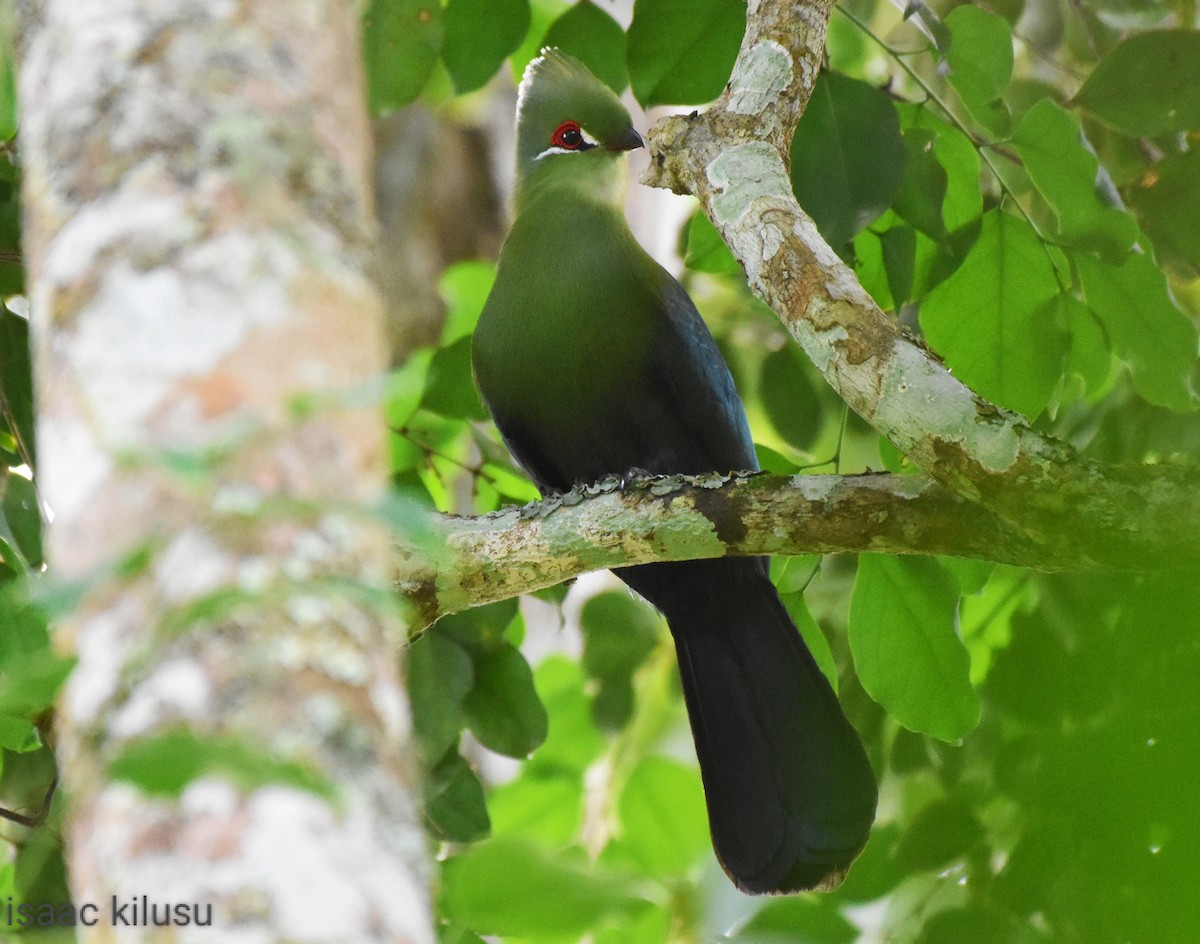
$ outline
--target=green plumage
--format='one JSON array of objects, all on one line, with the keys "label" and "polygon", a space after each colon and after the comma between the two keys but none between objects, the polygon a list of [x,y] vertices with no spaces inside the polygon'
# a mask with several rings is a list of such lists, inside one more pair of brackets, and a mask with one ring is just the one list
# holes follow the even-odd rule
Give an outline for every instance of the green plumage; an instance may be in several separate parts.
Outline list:
[{"label": "green plumage", "polygon": [[[496,281],[474,334],[473,359],[477,382],[508,447],[544,493],[636,470],[670,474],[756,469],[757,463],[742,404],[720,353],[686,293],[633,239],[621,210],[624,152],[642,144],[617,97],[571,58],[551,49],[532,63],[522,83],[518,105],[516,221],[502,251]],[[717,855],[735,883],[748,892],[774,892],[835,885],[867,839],[876,801],[875,782],[863,748],[774,591],[762,559],[727,559],[634,567],[617,573],[665,614],[675,640]]]}]

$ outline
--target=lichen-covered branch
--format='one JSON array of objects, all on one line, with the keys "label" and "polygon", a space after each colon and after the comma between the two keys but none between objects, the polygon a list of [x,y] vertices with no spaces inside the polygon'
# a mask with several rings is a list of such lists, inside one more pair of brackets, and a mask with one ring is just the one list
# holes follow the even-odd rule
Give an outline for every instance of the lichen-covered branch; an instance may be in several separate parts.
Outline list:
[{"label": "lichen-covered branch", "polygon": [[1117,470],[1086,461],[1068,446],[1034,432],[1022,418],[986,402],[950,374],[934,356],[903,334],[896,320],[882,312],[851,271],[825,243],[792,194],[787,165],[790,141],[821,61],[831,0],[750,0],[747,31],[729,85],[717,103],[704,113],[663,118],[648,135],[651,160],[642,182],[696,195],[747,273],[749,284],[777,313],[789,331],[845,402],[935,479],[997,513],[1055,552],[1069,555],[1079,549],[1103,561],[1108,558],[1113,530],[1150,537],[1168,556],[1195,546],[1193,537],[1200,528],[1200,471],[1170,467]]},{"label": "lichen-covered branch", "polygon": [[614,479],[520,508],[512,508],[479,518],[437,516],[400,538],[396,583],[417,611],[411,625],[421,627],[450,612],[550,586],[592,570],[647,562],[733,555],[857,552],[955,555],[1048,570],[1073,570],[1095,566],[1095,561],[1081,554],[1057,557],[975,503],[922,476],[883,474],[778,476],[759,474],[651,477],[624,484]]}]

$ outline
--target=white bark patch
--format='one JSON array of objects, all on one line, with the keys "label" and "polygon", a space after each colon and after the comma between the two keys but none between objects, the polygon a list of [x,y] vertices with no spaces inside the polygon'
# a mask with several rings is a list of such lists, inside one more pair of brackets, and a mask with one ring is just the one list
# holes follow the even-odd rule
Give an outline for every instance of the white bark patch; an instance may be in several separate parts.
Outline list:
[{"label": "white bark patch", "polygon": [[38,432],[39,454],[39,484],[46,501],[56,517],[70,522],[85,512],[96,493],[111,476],[114,460],[101,448],[91,430],[85,423],[70,419],[57,419],[51,411],[44,410],[39,417]]},{"label": "white bark patch", "polygon": [[110,734],[117,739],[130,739],[164,728],[176,719],[196,722],[207,718],[211,714],[212,684],[202,668],[193,659],[177,659],[162,664],[139,682],[128,701],[113,715],[109,728]]},{"label": "white bark patch", "polygon": [[850,337],[845,327],[841,325],[835,325],[825,330],[817,330],[807,319],[799,318],[789,322],[790,331],[821,373],[827,376],[835,367],[834,362],[838,359],[839,343]]},{"label": "white bark patch", "polygon": [[1008,471],[1019,455],[1020,443],[1013,423],[1006,421],[981,421],[974,398],[964,385],[912,345],[901,341],[896,343],[891,356],[886,360],[882,381],[884,394],[877,404],[876,427],[884,431],[916,429],[945,441],[962,443],[966,453],[988,470],[1000,473]]},{"label": "white bark patch", "polygon": [[127,632],[130,625],[139,626],[145,620],[145,613],[139,599],[128,593],[112,607],[84,621],[76,631],[78,665],[67,680],[64,700],[68,718],[65,722],[77,730],[90,729],[106,703],[114,697],[120,685],[122,671],[129,660],[135,642]]},{"label": "white bark patch", "polygon": [[213,592],[232,583],[236,568],[236,561],[228,555],[207,535],[197,529],[189,529],[176,536],[156,558],[154,565],[155,581],[163,600],[169,603],[182,603]]},{"label": "white bark patch", "polygon": [[730,81],[730,94],[727,107],[729,111],[741,114],[758,115],[774,104],[780,94],[792,80],[793,60],[786,48],[774,40],[766,40],[755,45],[738,62]]},{"label": "white bark patch", "polygon": [[[147,434],[148,418],[159,409],[171,417],[164,428],[184,446],[201,426],[192,397],[176,396],[178,383],[209,374],[224,357],[236,351],[252,331],[276,326],[289,316],[289,300],[281,288],[299,269],[298,259],[280,240],[264,242],[261,234],[234,231],[188,252],[177,265],[169,267],[157,264],[185,234],[185,224],[165,213],[167,207],[159,203],[157,212],[137,217],[136,224],[94,228],[87,220],[70,223],[67,229],[84,228],[57,241],[49,274],[56,284],[73,284],[77,260],[59,247],[77,247],[80,258],[112,253],[133,258],[108,265],[92,299],[81,313],[69,355],[73,375],[79,378],[89,404],[104,405],[94,413],[107,445],[118,447],[139,446]],[[106,204],[103,212],[119,218],[138,203],[138,195],[119,205]],[[159,219],[168,235],[166,246],[150,231]],[[139,259],[139,249],[153,255]]]},{"label": "white bark patch", "polygon": [[[278,938],[299,941],[379,941],[381,929],[412,928],[413,940],[425,940],[419,929],[430,922],[425,901],[413,882],[413,875],[400,868],[396,856],[383,856],[376,832],[380,822],[361,802],[351,798],[344,816],[335,816],[327,803],[307,793],[281,786],[257,790],[249,803],[250,824],[244,839],[244,875],[231,868],[223,873],[267,892]],[[320,889],[320,900],[314,901],[314,889]]]},{"label": "white bark patch", "polygon": [[784,244],[785,240],[783,233],[775,224],[767,224],[763,229],[761,234],[762,242],[762,251],[761,256],[763,263],[769,262]]},{"label": "white bark patch", "polygon": [[842,484],[837,476],[823,475],[794,475],[790,480],[792,486],[808,500],[817,503],[822,503],[828,500],[833,492]]},{"label": "white bark patch", "polygon": [[785,198],[791,197],[791,184],[778,153],[766,142],[748,142],[723,150],[706,168],[707,179],[717,192],[712,199],[713,214],[719,225],[730,225],[741,219],[758,199],[770,196]]}]

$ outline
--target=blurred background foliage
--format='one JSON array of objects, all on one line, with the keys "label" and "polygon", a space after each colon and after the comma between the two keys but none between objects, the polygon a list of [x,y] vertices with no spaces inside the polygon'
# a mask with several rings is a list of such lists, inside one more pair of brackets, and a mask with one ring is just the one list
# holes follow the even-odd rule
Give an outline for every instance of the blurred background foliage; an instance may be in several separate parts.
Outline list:
[{"label": "blurred background foliage", "polygon": [[[837,892],[758,901],[736,893],[714,862],[669,636],[657,614],[604,577],[446,617],[406,650],[442,941],[645,942],[1080,942],[1193,942],[1200,909],[1200,578],[1124,573],[1045,575],[969,560],[862,557],[776,559],[772,576],[866,743],[882,787],[878,823],[866,851]],[[831,20],[827,62],[792,146],[792,183],[803,206],[874,297],[975,390],[1098,460],[1117,463],[1200,461],[1194,388],[1200,287],[1200,43],[1195,0],[1003,0],[972,4],[844,0]],[[703,105],[721,93],[746,23],[743,0],[372,0],[364,16],[364,53],[378,134],[382,282],[389,298],[396,358],[385,396],[396,491],[443,512],[480,513],[537,498],[489,424],[470,377],[468,339],[487,293],[506,218],[515,80],[543,44],[565,48],[652,118],[663,107]],[[49,651],[20,255],[11,60],[4,59],[0,88],[0,358],[0,805],[44,827],[0,821],[0,900],[56,901],[66,895],[57,828],[46,715],[68,664]],[[744,284],[739,267],[693,202],[641,194],[629,204],[635,230],[683,280],[715,333],[743,393],[764,467],[780,473],[910,469],[905,458],[845,408]],[[153,764],[119,774],[151,788]]]}]

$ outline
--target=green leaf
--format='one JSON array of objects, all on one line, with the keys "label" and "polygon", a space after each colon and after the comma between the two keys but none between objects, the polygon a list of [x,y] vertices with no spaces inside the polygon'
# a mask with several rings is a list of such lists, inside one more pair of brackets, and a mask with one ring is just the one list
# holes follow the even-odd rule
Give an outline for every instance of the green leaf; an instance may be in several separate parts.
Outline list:
[{"label": "green leaf", "polygon": [[578,832],[583,816],[583,792],[580,778],[564,776],[530,776],[526,774],[494,790],[489,801],[493,832],[495,836],[510,835],[534,840],[557,846],[566,845]]},{"label": "green leaf", "polygon": [[938,799],[929,804],[910,822],[895,849],[894,856],[906,869],[913,871],[938,869],[963,856],[983,837],[984,829],[969,805],[959,799]]},{"label": "green leaf", "polygon": [[368,86],[368,96],[371,112],[378,114],[401,107],[415,98],[424,87],[441,48],[443,39],[443,15],[441,5],[435,0],[372,0],[363,21],[363,44]]},{"label": "green leaf", "polygon": [[1200,128],[1200,34],[1190,28],[1137,33],[1124,41],[1097,65],[1073,101],[1106,125],[1131,136],[1152,136]]},{"label": "green leaf", "polygon": [[899,117],[890,97],[867,83],[833,72],[822,72],[818,78],[810,103],[798,126],[791,150],[793,188],[799,202],[832,247],[841,247],[888,209],[903,183],[907,152],[899,130]]},{"label": "green leaf", "polygon": [[947,232],[941,211],[946,195],[948,181],[947,172],[939,160],[934,146],[938,136],[933,130],[925,128],[906,128],[902,134],[906,151],[905,175],[893,202],[895,212],[932,239],[939,239]]},{"label": "green leaf", "polygon": [[599,680],[600,685],[592,701],[593,716],[600,727],[606,730],[615,730],[624,726],[632,715],[634,699],[631,680],[632,674],[643,662],[656,645],[661,635],[661,620],[651,608],[622,590],[595,595],[584,604],[580,619],[584,640],[583,667],[590,677]]},{"label": "green leaf", "polygon": [[748,944],[761,944],[791,942],[803,944],[851,944],[859,939],[859,931],[841,915],[835,898],[815,895],[797,895],[767,899],[748,922],[739,931],[733,941],[744,941]]},{"label": "green leaf", "polygon": [[556,47],[580,60],[594,75],[619,94],[628,86],[628,73],[626,67],[626,36],[620,25],[607,13],[590,0],[581,0],[556,19],[545,34],[544,45]]},{"label": "green leaf", "polygon": [[530,26],[522,42],[509,58],[511,72],[515,83],[519,84],[528,65],[546,45],[545,36],[553,22],[569,10],[571,6],[564,0],[530,0]]},{"label": "green leaf", "polygon": [[933,559],[861,555],[851,600],[849,619],[849,639],[857,673],[866,691],[906,728],[952,742],[964,736],[978,723],[981,703],[969,680],[969,656],[955,630],[955,607],[959,596],[955,579]]},{"label": "green leaf", "polygon": [[802,451],[810,450],[820,432],[823,410],[819,394],[809,378],[806,361],[796,345],[788,343],[783,347],[768,354],[764,360],[759,381],[759,395],[766,413],[774,429],[792,446]]},{"label": "green leaf", "polygon": [[1065,365],[1066,371],[1078,375],[1083,381],[1085,391],[1090,394],[1102,388],[1108,379],[1112,366],[1112,356],[1103,330],[1094,314],[1082,302],[1070,295],[1059,295],[1061,309],[1060,322],[1066,326],[1069,342]]},{"label": "green leaf", "polygon": [[781,591],[780,597],[793,621],[796,625],[819,668],[826,677],[835,693],[839,687],[839,680],[837,664],[831,648],[827,639],[809,610],[802,592],[786,593]]},{"label": "green leaf", "polygon": [[535,675],[537,693],[553,721],[545,741],[527,766],[532,770],[559,775],[565,771],[581,774],[604,749],[605,741],[594,723],[584,685],[583,671],[578,663],[563,656],[551,656],[539,665]]},{"label": "green leaf", "polygon": [[686,232],[686,249],[684,263],[692,271],[716,274],[740,274],[743,270],[703,211],[697,211],[689,222]]},{"label": "green leaf", "polygon": [[334,784],[311,766],[294,761],[272,758],[265,755],[261,744],[233,736],[209,736],[179,729],[129,742],[109,764],[109,774],[113,779],[131,782],[147,793],[157,795],[178,796],[190,782],[202,776],[215,774],[227,776],[245,791],[273,784],[287,785],[313,793],[326,800],[334,799],[336,792]]},{"label": "green leaf", "polygon": [[443,272],[438,286],[440,294],[447,306],[447,313],[441,337],[441,346],[448,346],[472,334],[495,279],[495,265],[489,261],[471,260],[450,265]]},{"label": "green leaf", "polygon": [[434,355],[429,366],[425,390],[421,404],[425,408],[446,418],[483,420],[487,418],[487,413],[479,397],[474,381],[471,364],[471,338],[467,336],[460,339],[447,347],[440,348]]},{"label": "green leaf", "polygon": [[456,91],[461,94],[480,88],[495,74],[505,59],[519,47],[530,26],[529,0],[449,0],[445,12],[445,36],[442,49],[442,59],[453,80]]},{"label": "green leaf", "polygon": [[442,907],[444,914],[484,934],[574,939],[590,930],[609,915],[621,912],[636,901],[625,882],[604,875],[569,858],[506,836],[482,843],[444,862],[442,869]]},{"label": "green leaf", "polygon": [[1044,409],[1061,376],[1065,340],[1054,319],[1058,283],[1042,243],[1028,225],[998,209],[986,213],[978,240],[959,269],[930,293],[921,307],[920,322],[929,345],[940,354],[958,377],[987,399],[1035,418]]},{"label": "green leaf", "polygon": [[439,632],[435,628],[426,632],[406,649],[406,667],[407,687],[412,704],[413,724],[421,752],[427,763],[439,760],[456,743],[464,723],[462,703],[474,680],[474,672],[470,656],[457,642]]},{"label": "green leaf", "polygon": [[1003,133],[1008,129],[1009,114],[1002,98],[1012,79],[1013,65],[1012,33],[1009,24],[1001,17],[976,6],[965,5],[955,8],[944,20],[950,32],[949,47],[942,50],[950,71],[948,77],[970,115],[984,127],[995,133]]},{"label": "green leaf", "polygon": [[1079,119],[1061,108],[1050,99],[1043,99],[1034,105],[1024,116],[1013,137],[1012,142],[1035,186],[1053,210],[1058,222],[1058,233],[1069,244],[1099,252],[1114,261],[1122,259],[1137,238],[1138,230],[1136,223],[1127,213],[1103,202],[1097,187],[1099,162],[1083,134]]},{"label": "green leaf", "polygon": [[[952,233],[976,221],[982,213],[982,189],[980,185],[980,161],[974,144],[956,128],[937,117],[925,106],[901,104],[896,106],[901,116],[909,162],[906,171],[906,179],[893,205],[897,213],[932,240],[940,241],[945,233]],[[928,166],[931,152],[942,173]],[[936,216],[930,219],[931,208]],[[941,183],[944,174],[944,189]]]},{"label": "green leaf", "polygon": [[12,140],[17,131],[17,114],[13,58],[11,54],[12,38],[0,32],[0,141]]},{"label": "green leaf", "polygon": [[916,260],[916,232],[908,226],[899,225],[891,227],[880,234],[883,263],[888,282],[890,292],[896,305],[902,305],[911,299]]},{"label": "green leaf", "polygon": [[729,79],[745,28],[746,6],[744,0],[636,0],[627,39],[627,62],[635,98],[645,108],[658,104],[688,105],[708,103],[719,95]]},{"label": "green leaf", "polygon": [[427,818],[441,838],[455,842],[474,842],[486,837],[491,829],[483,786],[470,766],[457,752],[452,751],[434,768],[424,776],[424,810]]},{"label": "green leaf", "polygon": [[4,683],[0,691],[0,713],[31,719],[42,713],[53,704],[60,688],[75,664],[75,659],[59,656],[48,650],[32,652],[18,665],[0,666]]},{"label": "green leaf", "polygon": [[672,760],[654,756],[643,759],[633,771],[618,797],[618,813],[620,821],[622,851],[653,875],[681,875],[701,859],[710,847],[705,800],[698,772]]},{"label": "green leaf", "polygon": [[475,682],[462,704],[471,730],[483,745],[503,755],[519,758],[527,757],[546,739],[548,724],[546,711],[535,690],[531,670],[521,653],[511,645],[504,644],[494,649],[473,653]]},{"label": "green leaf", "polygon": [[[0,414],[0,430],[10,424],[16,426],[9,433],[19,438],[26,451],[36,458],[36,442],[34,434],[34,409],[28,321],[12,312],[0,302],[0,389],[6,402]],[[13,195],[13,210],[17,210],[15,189]]]},{"label": "green leaf", "polygon": [[1200,274],[1200,227],[1195,222],[1200,219],[1200,150],[1193,149],[1186,152],[1170,154],[1154,165],[1146,175],[1127,192],[1129,202],[1140,218],[1143,227],[1154,242],[1156,253],[1161,260],[1184,270],[1185,276],[1193,278]]},{"label": "green leaf", "polygon": [[859,233],[852,242],[855,273],[861,285],[872,297],[882,310],[888,311],[894,310],[896,306],[888,280],[883,258],[882,241],[877,233],[870,228]]},{"label": "green leaf", "polygon": [[1108,266],[1088,255],[1078,253],[1075,257],[1087,303],[1104,325],[1115,353],[1129,363],[1134,384],[1141,396],[1151,403],[1179,410],[1189,410],[1195,405],[1189,379],[1196,362],[1197,338],[1195,326],[1172,302],[1162,273],[1147,255],[1134,253],[1119,267]]},{"label": "green leaf", "polygon": [[0,713],[0,748],[11,751],[20,752],[31,749],[39,744],[34,726],[28,719],[15,717]]},{"label": "green leaf", "polygon": [[443,618],[437,624],[437,631],[454,639],[470,651],[480,648],[491,649],[504,642],[507,629],[511,622],[519,616],[518,601],[514,598],[472,608]]},{"label": "green leaf", "polygon": [[384,403],[386,422],[391,429],[401,429],[406,425],[420,405],[425,392],[429,367],[435,352],[432,348],[421,348],[411,353],[403,363],[389,374],[385,385]]},{"label": "green leaf", "polygon": [[588,675],[594,678],[603,678],[622,675],[628,676],[640,666],[657,644],[661,634],[662,622],[654,610],[622,589],[598,594],[589,598],[583,606],[580,616],[580,624],[584,639],[583,666]]},{"label": "green leaf", "polygon": [[0,472],[0,487],[3,491],[2,511],[9,533],[13,536],[26,563],[36,569],[42,564],[41,514],[38,504],[36,491],[31,481],[17,474]]}]

